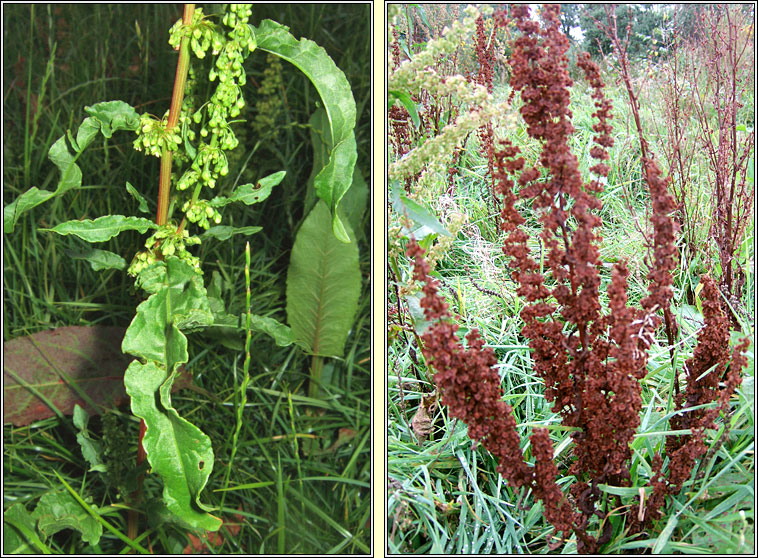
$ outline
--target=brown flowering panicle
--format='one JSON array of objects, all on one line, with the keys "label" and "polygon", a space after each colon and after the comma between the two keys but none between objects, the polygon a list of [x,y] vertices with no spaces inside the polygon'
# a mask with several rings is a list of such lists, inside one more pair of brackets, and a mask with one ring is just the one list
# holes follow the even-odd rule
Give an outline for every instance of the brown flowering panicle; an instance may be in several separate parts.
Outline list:
[{"label": "brown flowering panicle", "polygon": [[[545,381],[545,397],[572,432],[574,461],[567,472],[577,478],[565,496],[555,480],[559,472],[552,459],[552,445],[547,429],[535,429],[531,437],[534,467],[524,462],[512,410],[504,401],[494,353],[475,330],[466,335],[466,348],[457,335],[457,328],[415,240],[408,244],[407,255],[413,259],[413,278],[424,284],[421,305],[431,324],[421,338],[426,362],[435,369],[434,379],[452,416],[466,422],[470,434],[498,459],[498,472],[515,488],[528,487],[543,504],[545,517],[565,536],[576,534],[578,551],[592,553],[612,538],[609,499],[614,498],[614,513],[626,513],[630,533],[639,532],[657,518],[667,496],[680,490],[698,457],[705,453],[705,429],[711,428],[718,413],[725,410],[739,382],[748,339],[739,344],[730,356],[728,323],[718,303],[718,291],[710,279],[703,278],[705,324],[692,357],[686,364],[686,389],[675,397],[679,413],[672,421],[672,428],[690,429],[693,434],[667,440],[668,478],[664,473],[664,460],[659,452],[652,455],[652,495],[635,510],[623,505],[619,497],[604,497],[599,485],[630,486],[631,443],[640,423],[641,380],[646,374],[648,351],[663,313],[669,340],[675,335],[669,307],[673,292],[671,271],[676,267],[675,230],[670,215],[674,208],[667,181],[649,156],[642,137],[644,173],[651,197],[654,259],[648,277],[649,289],[639,308],[630,306],[627,295],[628,266],[622,259],[612,269],[606,310],[600,305],[599,194],[608,175],[608,148],[612,146],[611,109],[597,65],[585,54],[577,61],[592,89],[594,112],[591,181],[583,181],[576,156],[568,148],[573,129],[569,107],[568,39],[561,33],[557,5],[542,8],[540,21],[531,18],[528,5],[514,5],[509,12],[520,34],[512,43],[510,86],[522,99],[521,113],[530,136],[542,145],[537,165],[528,166],[517,147],[505,138],[492,156],[496,192],[502,197],[501,226],[504,233],[504,249],[518,293],[525,301],[522,334],[529,339],[534,371]],[[529,203],[541,223],[540,240],[545,249],[544,267],[533,258],[518,205]],[[603,530],[591,535],[591,518],[597,517]],[[715,406],[693,411],[689,407],[717,402]]]},{"label": "brown flowering panicle", "polygon": [[[705,430],[714,427],[714,422],[720,411],[726,410],[729,399],[741,382],[740,370],[746,358],[741,354],[747,347],[746,339],[729,353],[729,321],[722,311],[718,289],[711,277],[704,277],[701,281],[703,285],[702,291],[704,327],[699,334],[693,356],[685,362],[686,388],[676,401],[678,413],[671,421],[672,429],[691,429],[693,434],[667,439],[666,446],[667,453],[671,460],[669,467],[669,482],[671,492],[678,491],[689,476],[697,459],[706,452],[705,439]],[[718,404],[714,407],[685,411],[690,408],[708,404],[718,400]],[[718,384],[725,383],[723,390]],[[731,359],[728,374],[727,366]]]},{"label": "brown flowering panicle", "polygon": [[543,501],[546,516],[557,529],[568,534],[579,519],[564,499],[555,480],[558,472],[552,460],[552,444],[546,429],[535,429],[531,439],[536,463],[534,468],[525,463],[520,447],[520,441],[511,407],[504,401],[500,378],[494,367],[497,360],[491,348],[486,347],[477,330],[467,333],[465,348],[457,335],[458,325],[452,322],[448,306],[438,292],[438,282],[429,276],[430,267],[423,257],[423,251],[414,240],[410,240],[406,253],[413,261],[413,279],[423,283],[421,304],[426,318],[432,323],[422,337],[422,351],[428,364],[435,369],[434,380],[442,395],[443,402],[448,408],[451,417],[460,419],[468,425],[468,436],[481,443],[498,461],[497,471],[515,488],[528,487]]},{"label": "brown flowering panicle", "polygon": [[438,292],[438,282],[429,276],[430,267],[423,257],[424,252],[414,240],[410,240],[406,254],[413,259],[413,279],[423,283],[421,305],[424,310],[425,318],[433,323],[421,337],[423,342],[422,352],[428,364],[436,370],[434,379],[441,391],[443,402],[449,409],[450,415],[465,422],[469,428],[469,436],[480,443],[499,459],[498,471],[518,488],[526,484],[532,476],[523,460],[519,445],[520,441],[510,406],[504,402],[499,376],[493,368],[497,361],[491,348],[485,348],[477,330],[472,330],[467,336],[468,348],[464,348],[457,335],[458,325],[452,322],[448,306]]},{"label": "brown flowering panicle", "polygon": [[[611,537],[606,529],[595,539],[585,533],[591,517],[606,518],[608,503],[602,504],[599,483],[629,486],[630,446],[640,422],[641,396],[640,380],[646,375],[647,352],[660,321],[658,314],[662,309],[670,341],[676,333],[670,311],[673,271],[676,265],[675,230],[670,214],[675,208],[666,179],[650,156],[643,138],[644,175],[651,193],[654,261],[648,275],[649,289],[639,308],[630,307],[626,296],[628,270],[624,261],[615,264],[608,289],[609,307],[604,313],[599,302],[600,268],[598,253],[600,219],[596,214],[601,205],[597,197],[609,172],[607,148],[612,147],[611,102],[605,98],[599,70],[586,54],[577,61],[592,89],[596,118],[591,156],[598,161],[590,170],[598,177],[585,184],[580,175],[577,159],[567,145],[573,129],[569,107],[569,89],[573,84],[567,70],[568,41],[560,31],[557,6],[542,8],[540,21],[531,18],[528,5],[516,5],[510,11],[520,35],[514,42],[510,63],[513,94],[520,93],[523,105],[520,111],[531,137],[540,141],[542,149],[538,167],[528,167],[517,148],[505,139],[495,157],[497,191],[503,198],[502,229],[505,233],[503,252],[511,258],[512,276],[518,285],[517,293],[529,303],[520,314],[524,322],[522,332],[529,340],[535,371],[546,381],[545,396],[565,425],[577,428],[572,434],[575,460],[568,471],[577,478],[570,491],[581,518],[573,522],[579,550],[591,551]],[[728,328],[717,305],[708,308],[706,327],[688,367],[699,372],[688,375],[687,391],[678,402],[687,408],[719,397],[724,407],[738,380],[742,356],[732,356],[732,372],[723,391],[717,385],[728,360]],[[650,482],[654,489],[646,517],[629,523],[633,531],[641,529],[644,522],[654,519],[667,494],[679,489],[691,470],[694,460],[704,452],[704,429],[712,426],[718,410],[681,418],[697,431],[691,438],[670,443],[671,457],[668,482],[660,475],[663,461],[658,454],[652,461],[659,466]],[[542,225],[540,238],[547,251],[544,273],[531,256],[522,217],[517,208],[519,200],[529,200]],[[716,366],[715,380],[700,381],[705,366]],[[550,500],[551,488],[542,491]]]},{"label": "brown flowering panicle", "polygon": [[401,53],[398,34],[396,26],[392,25],[392,39],[391,43],[392,65],[393,70],[399,66],[401,59]]},{"label": "brown flowering panicle", "polygon": [[[580,428],[574,435],[576,460],[571,471],[580,477],[575,492],[582,497],[582,512],[591,514],[598,489],[585,485],[584,474],[590,477],[594,485],[601,482],[628,483],[629,444],[639,423],[640,389],[637,379],[645,368],[644,336],[633,336],[633,322],[641,317],[626,304],[626,266],[620,262],[614,271],[611,287],[611,315],[603,316],[599,300],[600,285],[598,248],[600,219],[595,212],[602,206],[596,196],[603,188],[600,178],[585,184],[580,174],[577,157],[569,150],[568,139],[574,131],[569,104],[571,81],[566,54],[569,43],[561,31],[557,7],[546,7],[541,11],[542,24],[530,18],[528,6],[518,5],[511,10],[520,35],[513,44],[511,85],[524,102],[521,110],[529,135],[543,144],[539,163],[543,170],[527,168],[517,149],[506,143],[498,156],[498,178],[503,199],[502,228],[507,234],[503,251],[514,259],[514,278],[519,284],[518,292],[530,303],[521,313],[525,323],[522,333],[530,339],[535,371],[546,380],[546,397],[567,425]],[[591,170],[600,177],[608,175],[606,148],[613,145],[609,120],[612,103],[603,95],[603,83],[595,64],[585,56],[578,61],[594,91],[596,125],[592,156],[599,161]],[[524,221],[515,208],[514,177],[518,171],[519,198],[532,200],[532,208],[538,211],[542,225],[541,239],[547,250],[546,264],[550,278],[541,275],[535,261],[528,255],[527,236],[518,226]]]}]

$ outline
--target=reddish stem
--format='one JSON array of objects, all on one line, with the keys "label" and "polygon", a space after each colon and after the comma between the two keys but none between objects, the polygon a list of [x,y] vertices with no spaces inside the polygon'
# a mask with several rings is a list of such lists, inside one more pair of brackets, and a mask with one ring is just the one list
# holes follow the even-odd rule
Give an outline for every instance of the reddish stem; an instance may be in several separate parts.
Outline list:
[{"label": "reddish stem", "polygon": [[[189,64],[189,37],[185,36],[181,39],[173,92],[166,132],[170,132],[177,124],[183,100]],[[161,159],[158,206],[156,221],[157,225],[164,225],[167,220],[169,202],[172,153],[164,148]],[[195,4],[186,4],[184,8],[183,21],[184,25],[190,25],[195,8]]]},{"label": "reddish stem", "polygon": [[[179,48],[179,58],[177,64],[174,86],[166,131],[171,131],[177,124],[183,100],[189,64],[189,38],[185,36],[181,41]],[[165,225],[167,218],[169,201],[172,158],[172,152],[164,149],[161,158],[158,204],[156,219],[157,225]],[[138,449],[136,460],[137,468],[145,462],[147,456],[143,444],[143,439],[146,432],[145,420],[141,420],[140,425]],[[137,536],[138,518],[136,510],[131,509],[128,514],[128,537],[133,539]],[[190,25],[195,8],[195,4],[185,4],[183,15],[183,25]],[[137,489],[131,496],[133,506],[137,505],[141,498],[143,475],[139,476]]]},{"label": "reddish stem", "polygon": [[146,425],[143,419],[140,423],[139,439],[139,443],[137,457],[136,462],[138,467],[144,462],[146,458],[146,452],[144,448],[142,443],[144,436],[146,432]]}]

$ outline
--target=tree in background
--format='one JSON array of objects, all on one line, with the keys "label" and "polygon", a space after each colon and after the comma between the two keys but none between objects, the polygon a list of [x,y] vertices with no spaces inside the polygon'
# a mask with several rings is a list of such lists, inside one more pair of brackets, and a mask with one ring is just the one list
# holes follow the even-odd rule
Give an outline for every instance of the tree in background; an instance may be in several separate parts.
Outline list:
[{"label": "tree in background", "polygon": [[[628,26],[631,17],[632,24],[628,49],[628,54],[631,59],[643,58],[656,43],[660,41],[669,19],[667,15],[669,6],[653,5],[616,5],[618,28],[623,30]],[[612,48],[610,40],[596,25],[596,20],[602,20],[605,16],[603,4],[592,4],[585,7],[577,7],[580,13],[578,17],[583,36],[582,48],[594,57],[611,52]]]}]

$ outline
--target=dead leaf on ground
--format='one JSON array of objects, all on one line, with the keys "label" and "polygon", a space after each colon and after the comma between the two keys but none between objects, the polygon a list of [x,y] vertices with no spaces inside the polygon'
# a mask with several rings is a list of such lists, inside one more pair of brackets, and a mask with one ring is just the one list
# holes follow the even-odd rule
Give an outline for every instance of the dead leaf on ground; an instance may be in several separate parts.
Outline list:
[{"label": "dead leaf on ground", "polygon": [[[134,357],[122,353],[120,348],[126,328],[107,326],[68,326],[40,332],[8,341],[3,343],[3,422],[21,426],[56,415],[44,399],[46,399],[64,415],[71,415],[76,404],[85,409],[89,415],[100,415],[105,408],[114,408],[128,401],[123,382],[124,372]],[[192,376],[185,373],[174,383],[174,390],[192,386]]]},{"label": "dead leaf on ground", "polygon": [[422,401],[411,421],[411,427],[417,439],[419,445],[422,445],[432,431],[432,418],[438,397],[436,391],[422,397]]},{"label": "dead leaf on ground", "polygon": [[[208,531],[200,536],[188,533],[189,542],[183,550],[183,554],[206,554],[210,553],[208,546],[218,547],[224,543],[223,528],[215,532]],[[237,536],[241,529],[241,526],[244,521],[244,517],[239,514],[235,514],[232,521],[224,521],[223,525],[228,533],[233,537]],[[241,504],[237,509],[242,511]]]}]

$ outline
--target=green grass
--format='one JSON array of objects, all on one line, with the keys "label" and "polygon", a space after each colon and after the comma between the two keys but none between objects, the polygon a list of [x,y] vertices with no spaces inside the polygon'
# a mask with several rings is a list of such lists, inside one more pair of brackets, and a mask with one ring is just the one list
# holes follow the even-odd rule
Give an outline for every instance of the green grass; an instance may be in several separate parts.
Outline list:
[{"label": "green grass", "polygon": [[[199,426],[212,440],[217,463],[201,499],[211,506],[225,505],[216,513],[241,526],[239,532],[206,549],[214,553],[368,553],[370,549],[370,337],[368,211],[360,240],[363,301],[342,358],[328,363],[335,370],[322,400],[305,397],[310,359],[297,349],[277,347],[266,335],[253,333],[247,401],[233,465],[228,473],[244,358],[242,338],[223,341],[204,333],[191,335],[189,369],[199,390],[177,392],[172,399],[180,414]],[[178,5],[13,5],[4,10],[4,205],[32,186],[53,189],[59,173],[46,156],[52,143],[84,119],[84,106],[107,100],[123,100],[142,111],[162,114],[169,106],[177,57],[168,44],[168,29],[182,14]],[[81,246],[76,239],[38,231],[62,221],[108,214],[137,214],[137,204],[123,186],[130,180],[153,204],[157,195],[158,161],[131,149],[132,135],[121,132],[106,144],[96,142],[78,159],[84,175],[83,188],[47,202],[24,215],[12,234],[4,234],[3,339],[68,325],[128,325],[140,300],[130,279],[121,271],[94,272],[86,262],[73,260],[65,254]],[[285,168],[288,177],[264,205],[227,211],[224,222],[236,226],[262,225],[263,231],[249,238],[252,250],[252,312],[285,321],[285,280],[290,248],[303,214],[303,187],[311,171],[310,132],[306,124],[317,103],[317,92],[297,69],[284,63],[285,100],[275,132],[257,137],[250,126],[241,123],[239,152],[224,189],[237,177],[254,179]],[[120,534],[127,534],[124,499],[105,475],[90,472],[76,442],[70,417],[45,419],[23,427],[4,426],[4,506],[22,501],[31,512],[41,495],[52,489],[65,490],[62,478]],[[368,180],[370,169],[369,6],[263,5],[253,7],[253,24],[267,17],[289,26],[295,37],[306,36],[325,48],[350,81],[358,107],[358,166]],[[218,273],[229,312],[245,311],[244,238],[234,237],[226,242],[205,242],[197,252],[204,264],[206,282]],[[187,531],[159,519],[150,504],[161,495],[161,482],[148,474],[145,480],[139,544],[157,553],[180,553],[188,543]],[[110,436],[114,458],[131,464],[136,454],[138,423],[125,407],[89,422],[94,438]],[[107,529],[96,547],[85,544],[76,531],[64,530],[43,541],[53,553],[120,553],[128,546]],[[256,85],[266,65],[265,53],[253,53],[246,68],[249,78],[245,94],[252,122]],[[125,233],[102,247],[130,259],[145,241],[137,233]]]},{"label": "green grass", "polygon": [[[411,422],[421,403],[435,388],[414,336],[409,330],[394,337],[388,348],[388,528],[390,553],[479,554],[552,553],[548,544],[555,542],[552,526],[543,518],[542,504],[529,493],[513,490],[495,470],[497,463],[491,455],[468,438],[466,425],[449,418],[445,406],[438,406],[433,417],[434,432],[420,445],[412,432]],[[534,427],[545,426],[550,430],[559,470],[558,484],[566,492],[575,479],[566,473],[571,460],[571,436],[544,399],[544,382],[533,373],[528,341],[520,335],[522,324],[518,314],[525,304],[515,293],[515,285],[502,252],[502,234],[496,228],[489,202],[484,199],[486,162],[479,154],[476,138],[472,134],[462,158],[453,199],[431,204],[437,215],[463,211],[469,219],[436,269],[442,293],[459,319],[462,334],[477,327],[488,345],[496,351],[505,398],[513,409],[526,460],[532,460],[528,440]],[[663,517],[636,538],[626,535],[622,508],[612,512],[613,539],[600,550],[605,553],[751,553],[754,549],[754,368],[752,347],[742,383],[731,403],[729,435],[712,457],[699,463],[683,491],[667,503]],[[628,108],[624,90],[608,75],[606,95],[613,100],[615,145],[610,151],[608,183],[601,197],[601,303],[607,308],[607,289],[613,263],[624,257],[629,262],[629,300],[633,305],[646,295],[648,268],[643,234],[649,234],[647,211],[649,202],[635,139],[627,135]],[[651,346],[647,377],[642,381],[641,425],[632,444],[632,486],[622,494],[622,504],[636,514],[639,504],[637,487],[649,485],[651,457],[672,434],[667,424],[673,407],[673,374],[666,339],[662,336]],[[692,353],[700,323],[691,319],[698,312],[688,297],[716,254],[701,248],[698,255],[683,247],[674,279],[674,311],[681,329],[675,355],[678,370]],[[584,177],[589,177],[593,101],[580,83],[572,92],[573,121],[577,131],[570,141]],[[743,264],[749,271],[739,311],[743,332],[755,338],[753,251]],[[643,98],[643,118],[652,138],[661,138],[666,129],[656,112],[663,100]],[[499,136],[508,135],[529,162],[536,154],[533,143],[522,131],[495,127]],[[698,191],[707,193],[702,159],[693,175]],[[540,230],[534,214],[522,204],[531,238]],[[443,176],[435,192],[426,192],[425,199],[439,200],[447,184]],[[568,554],[577,552],[574,536],[558,550]],[[707,433],[707,446],[723,436],[722,427]],[[597,534],[601,525],[594,517],[587,531]],[[747,244],[754,247],[753,225],[748,226]],[[539,261],[539,244],[533,239],[530,244]],[[390,283],[390,306],[398,305]],[[652,148],[661,158],[660,145],[652,142]],[[493,95],[498,99],[508,94],[496,89]],[[405,323],[412,323],[411,315],[404,313]],[[709,196],[701,194],[700,203],[706,203]]]}]

